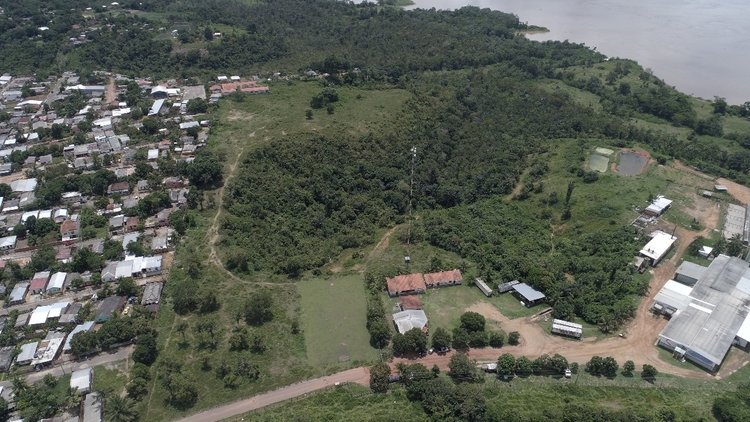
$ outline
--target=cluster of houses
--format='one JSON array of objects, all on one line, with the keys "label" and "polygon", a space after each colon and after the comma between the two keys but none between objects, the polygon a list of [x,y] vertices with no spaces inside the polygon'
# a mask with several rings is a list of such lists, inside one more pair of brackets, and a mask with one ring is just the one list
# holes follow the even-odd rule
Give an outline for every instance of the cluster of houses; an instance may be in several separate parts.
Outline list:
[{"label": "cluster of houses", "polygon": [[428,320],[418,297],[409,295],[425,294],[428,288],[435,288],[462,284],[463,279],[459,269],[453,270],[427,274],[417,273],[402,275],[391,278],[386,278],[387,290],[390,297],[401,297],[400,312],[393,314],[393,320],[398,332],[403,334],[414,328],[427,332],[428,328]]}]

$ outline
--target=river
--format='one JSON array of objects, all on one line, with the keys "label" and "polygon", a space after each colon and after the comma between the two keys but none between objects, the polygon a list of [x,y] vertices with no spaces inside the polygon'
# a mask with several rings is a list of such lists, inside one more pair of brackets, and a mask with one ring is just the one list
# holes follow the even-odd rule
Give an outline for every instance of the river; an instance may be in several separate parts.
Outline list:
[{"label": "river", "polygon": [[651,68],[658,77],[685,93],[709,99],[715,96],[724,97],[731,104],[740,104],[750,100],[750,83],[748,76],[750,65],[750,1],[746,0],[479,0],[413,0],[416,4],[408,8],[454,9],[469,5],[517,14],[522,21],[548,28],[549,33],[529,35],[532,40],[567,40],[585,44],[608,56],[634,59],[645,68]]}]

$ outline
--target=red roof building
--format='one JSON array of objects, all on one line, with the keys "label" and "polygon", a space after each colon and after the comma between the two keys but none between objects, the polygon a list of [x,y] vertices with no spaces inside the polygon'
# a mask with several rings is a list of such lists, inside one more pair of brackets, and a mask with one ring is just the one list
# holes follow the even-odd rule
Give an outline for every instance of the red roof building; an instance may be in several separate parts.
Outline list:
[{"label": "red roof building", "polygon": [[401,307],[402,311],[411,310],[421,310],[423,309],[421,301],[418,296],[403,296],[401,299]]},{"label": "red roof building", "polygon": [[429,273],[424,275],[425,283],[427,288],[431,288],[454,285],[462,283],[462,276],[460,270],[454,268],[454,270],[435,273]]},{"label": "red roof building", "polygon": [[422,294],[426,292],[426,287],[422,273],[414,273],[416,274],[402,275],[391,278],[386,278],[388,294],[392,297],[414,294]]}]

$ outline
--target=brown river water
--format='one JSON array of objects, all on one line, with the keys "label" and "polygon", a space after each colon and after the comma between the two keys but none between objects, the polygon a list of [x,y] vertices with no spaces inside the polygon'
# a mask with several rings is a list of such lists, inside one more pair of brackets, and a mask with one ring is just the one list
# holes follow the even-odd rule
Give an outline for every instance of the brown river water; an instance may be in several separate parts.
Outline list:
[{"label": "brown river water", "polygon": [[406,8],[454,9],[469,5],[517,14],[522,21],[548,28],[551,32],[528,35],[533,40],[567,40],[585,44],[608,56],[633,59],[682,92],[711,100],[715,96],[724,97],[731,104],[740,104],[750,100],[750,0],[481,0],[414,0],[416,5]]}]

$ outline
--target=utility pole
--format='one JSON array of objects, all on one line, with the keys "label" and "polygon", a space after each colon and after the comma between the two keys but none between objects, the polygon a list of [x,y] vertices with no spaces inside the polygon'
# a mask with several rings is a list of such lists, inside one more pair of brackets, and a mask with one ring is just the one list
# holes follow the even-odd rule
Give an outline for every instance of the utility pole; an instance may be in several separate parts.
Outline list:
[{"label": "utility pole", "polygon": [[414,174],[417,149],[414,145],[410,150],[412,157],[411,163],[410,182],[409,200],[408,209],[408,216],[407,241],[407,256],[405,256],[405,263],[408,264],[410,263],[410,254],[409,256],[410,249],[412,229],[412,220],[413,198],[413,194]]}]

